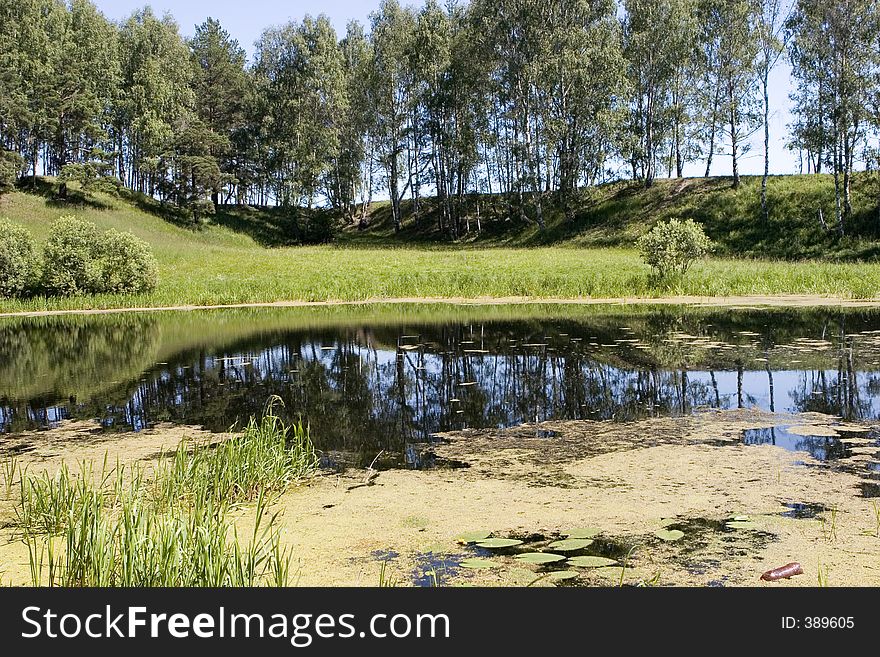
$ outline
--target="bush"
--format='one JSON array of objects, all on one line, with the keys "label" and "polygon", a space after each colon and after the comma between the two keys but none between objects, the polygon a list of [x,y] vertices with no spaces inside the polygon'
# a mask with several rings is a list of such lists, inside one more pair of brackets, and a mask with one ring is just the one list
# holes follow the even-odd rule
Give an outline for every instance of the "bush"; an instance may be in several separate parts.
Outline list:
[{"label": "bush", "polygon": [[100,266],[101,236],[97,227],[91,223],[68,216],[60,219],[52,225],[47,243],[44,248],[44,263],[43,286],[45,292],[50,295],[73,295],[101,292],[102,273]]},{"label": "bush", "polygon": [[102,291],[116,293],[139,293],[154,290],[158,282],[158,265],[147,243],[129,233],[110,230],[102,238],[100,267]]},{"label": "bush", "polygon": [[12,297],[23,296],[33,290],[39,281],[40,267],[38,252],[32,237],[26,229],[7,220],[0,220],[0,297]]},{"label": "bush", "polygon": [[94,224],[71,217],[63,217],[52,226],[44,251],[44,265],[43,286],[45,293],[52,295],[71,295],[95,293],[140,293],[154,289],[158,281],[158,266],[147,243],[130,234],[111,230],[102,234]]},{"label": "bush", "polygon": [[22,170],[24,161],[22,157],[16,153],[8,151],[0,150],[0,195],[7,193],[13,190],[17,182]]},{"label": "bush", "polygon": [[654,271],[657,276],[662,279],[674,276],[683,276],[694,261],[703,257],[713,249],[713,245],[700,225],[689,219],[685,221],[673,219],[667,222],[658,224],[638,241],[638,245],[643,259]]},{"label": "bush", "polygon": [[317,211],[303,217],[298,218],[296,224],[298,242],[305,245],[318,244],[322,244],[330,242],[333,238],[334,222],[329,213]]}]

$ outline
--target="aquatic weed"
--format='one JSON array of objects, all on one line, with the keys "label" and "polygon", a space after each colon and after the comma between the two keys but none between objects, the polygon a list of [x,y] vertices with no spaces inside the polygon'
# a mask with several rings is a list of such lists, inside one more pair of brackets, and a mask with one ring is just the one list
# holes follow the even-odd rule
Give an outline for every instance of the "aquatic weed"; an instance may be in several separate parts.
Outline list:
[{"label": "aquatic weed", "polygon": [[818,587],[824,588],[829,587],[829,570],[828,566],[823,567],[820,560],[818,563],[817,577],[818,579]]},{"label": "aquatic weed", "polygon": [[[317,465],[314,447],[302,423],[287,428],[273,412],[274,399],[261,420],[252,419],[244,433],[214,447],[203,446],[190,450],[184,444],[171,456],[162,456],[150,479],[142,466],[108,468],[106,456],[100,476],[96,477],[88,463],[81,466],[79,475],[73,475],[65,464],[55,475],[26,476],[22,471],[18,523],[28,550],[31,581],[34,586],[97,587],[250,587],[259,585],[282,586],[289,585],[291,552],[281,546],[277,514],[268,514],[270,500],[292,482],[313,472]],[[253,531],[246,542],[239,538],[238,527],[227,517],[235,505],[255,503]]]},{"label": "aquatic weed", "polygon": [[824,517],[821,520],[822,533],[825,540],[829,542],[837,540],[837,520],[838,510],[836,506],[830,510],[830,521]]},{"label": "aquatic weed", "polygon": [[379,582],[378,586],[381,588],[394,588],[398,586],[397,580],[393,577],[387,575],[387,569],[388,561],[384,560],[382,563],[379,578]]},{"label": "aquatic weed", "polygon": [[3,460],[2,469],[4,476],[4,481],[5,499],[10,500],[12,496],[12,489],[14,486],[15,475],[19,469],[18,463],[15,456]]}]

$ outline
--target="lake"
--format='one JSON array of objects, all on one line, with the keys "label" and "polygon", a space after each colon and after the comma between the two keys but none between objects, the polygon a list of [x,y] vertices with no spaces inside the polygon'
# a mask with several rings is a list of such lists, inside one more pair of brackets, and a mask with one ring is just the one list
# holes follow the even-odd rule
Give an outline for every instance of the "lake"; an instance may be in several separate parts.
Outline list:
[{"label": "lake", "polygon": [[[382,467],[423,467],[423,448],[438,432],[514,426],[529,422],[578,419],[628,421],[658,416],[682,415],[706,408],[756,408],[780,412],[822,412],[853,420],[880,419],[880,311],[864,310],[525,305],[505,307],[402,306],[229,310],[0,319],[0,432],[10,434],[46,428],[66,419],[95,419],[107,430],[137,431],[161,423],[200,426],[219,433],[262,411],[270,397],[280,397],[286,419],[304,419],[327,464],[365,466],[381,452]],[[830,447],[823,442],[813,446],[783,434],[779,444],[824,458]],[[775,431],[751,435],[754,442],[776,442]]]}]

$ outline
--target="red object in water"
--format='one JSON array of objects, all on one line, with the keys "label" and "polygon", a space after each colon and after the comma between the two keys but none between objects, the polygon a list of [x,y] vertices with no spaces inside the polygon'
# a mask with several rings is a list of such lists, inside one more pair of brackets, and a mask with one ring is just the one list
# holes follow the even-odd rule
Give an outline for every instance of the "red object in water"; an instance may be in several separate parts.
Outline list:
[{"label": "red object in water", "polygon": [[802,575],[804,572],[801,565],[795,562],[766,572],[759,579],[771,582],[783,579],[787,579],[797,575]]}]

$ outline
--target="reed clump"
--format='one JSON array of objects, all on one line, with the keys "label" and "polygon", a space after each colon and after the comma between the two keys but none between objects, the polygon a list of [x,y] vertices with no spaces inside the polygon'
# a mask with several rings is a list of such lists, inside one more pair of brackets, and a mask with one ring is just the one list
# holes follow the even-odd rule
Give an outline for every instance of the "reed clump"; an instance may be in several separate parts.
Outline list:
[{"label": "reed clump", "polygon": [[[31,581],[34,586],[92,587],[222,587],[285,586],[289,584],[291,553],[281,545],[278,515],[268,512],[273,498],[289,486],[315,472],[318,461],[307,429],[300,423],[288,427],[275,415],[273,401],[261,419],[252,419],[243,433],[216,445],[181,445],[175,453],[161,457],[155,469],[117,464],[109,469],[106,462],[98,475],[85,463],[76,476],[64,465],[56,475],[19,473],[20,483],[17,524],[28,547]],[[245,504],[253,507],[253,528],[242,537],[232,517]]]}]

